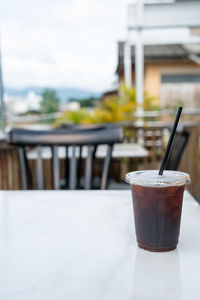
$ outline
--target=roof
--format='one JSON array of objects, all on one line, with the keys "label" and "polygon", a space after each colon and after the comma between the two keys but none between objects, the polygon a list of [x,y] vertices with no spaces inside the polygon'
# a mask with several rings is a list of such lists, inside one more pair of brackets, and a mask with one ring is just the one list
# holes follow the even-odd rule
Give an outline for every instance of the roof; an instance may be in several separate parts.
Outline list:
[{"label": "roof", "polygon": [[[195,55],[196,56],[200,59],[200,45],[196,45],[199,46],[195,48],[194,49],[192,45],[186,45],[174,44],[172,45],[152,45],[144,46],[144,57],[145,63],[151,62],[166,61],[166,62],[171,61],[191,61],[191,54]],[[124,42],[118,42],[118,64],[116,72],[118,73],[122,68],[123,70],[124,48]],[[135,47],[133,46],[132,45],[131,50],[132,61],[134,64],[135,52]]]}]

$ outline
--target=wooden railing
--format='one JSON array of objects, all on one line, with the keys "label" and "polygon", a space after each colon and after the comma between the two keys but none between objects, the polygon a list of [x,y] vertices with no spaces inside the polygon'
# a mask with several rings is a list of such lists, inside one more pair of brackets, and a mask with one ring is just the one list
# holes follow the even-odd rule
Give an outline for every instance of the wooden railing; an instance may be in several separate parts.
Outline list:
[{"label": "wooden railing", "polygon": [[19,160],[18,159],[18,149],[14,147],[9,146],[5,140],[1,140],[0,143],[0,190],[19,190],[21,185],[20,184]]},{"label": "wooden railing", "polygon": [[[143,126],[126,124],[124,127],[126,137],[126,141],[137,142],[146,148],[150,154],[148,158],[133,159],[129,160],[126,159],[119,161],[114,160],[111,166],[111,176],[118,180],[124,180],[125,172],[140,169],[159,169],[161,161],[168,138],[169,132],[169,123],[162,123],[153,122],[149,123],[145,123]],[[190,133],[190,138],[182,157],[179,170],[184,171],[189,173],[191,177],[191,184],[187,187],[193,196],[200,200],[200,124],[191,122],[189,123],[183,123],[183,125]],[[0,143],[0,189],[6,190],[21,189],[19,174],[18,152],[16,148],[8,146],[5,141]],[[49,175],[48,169],[51,168],[51,162],[48,160],[44,160],[44,171],[46,175],[45,187],[51,190],[51,179]],[[33,183],[35,180],[34,174],[35,170],[34,161],[30,162],[30,167],[32,171],[33,179]],[[64,172],[64,163],[61,162],[61,173]],[[118,173],[119,163],[120,165],[121,174]]]},{"label": "wooden railing", "polygon": [[[127,125],[125,128],[126,138],[128,141],[132,141],[140,143],[143,146],[149,151],[149,158],[141,160],[134,166],[138,169],[159,169],[160,165],[164,152],[168,139],[170,131],[169,128],[171,124],[169,123],[153,123],[147,122],[145,126]],[[183,128],[188,130],[190,134],[189,140],[187,145],[183,153],[180,164],[179,170],[189,173],[191,177],[191,184],[187,187],[194,197],[200,201],[200,124],[195,122],[182,122],[181,124]]]}]

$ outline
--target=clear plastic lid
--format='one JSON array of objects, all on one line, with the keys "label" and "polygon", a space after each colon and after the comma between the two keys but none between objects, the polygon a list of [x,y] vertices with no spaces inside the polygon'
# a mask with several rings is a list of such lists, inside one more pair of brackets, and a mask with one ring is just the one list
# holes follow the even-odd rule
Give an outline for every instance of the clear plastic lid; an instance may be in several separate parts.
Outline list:
[{"label": "clear plastic lid", "polygon": [[165,170],[162,175],[158,175],[159,170],[144,170],[142,171],[138,171],[127,173],[126,176],[125,181],[130,184],[136,184],[146,186],[177,186],[187,184],[191,182],[190,177],[190,175],[186,173],[177,171]]}]

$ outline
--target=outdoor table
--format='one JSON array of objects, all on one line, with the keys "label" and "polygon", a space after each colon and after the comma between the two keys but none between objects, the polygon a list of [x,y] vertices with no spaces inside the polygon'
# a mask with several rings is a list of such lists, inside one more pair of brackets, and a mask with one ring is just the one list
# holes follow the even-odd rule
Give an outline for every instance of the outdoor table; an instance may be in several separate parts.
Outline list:
[{"label": "outdoor table", "polygon": [[184,299],[195,300],[200,299],[200,237],[199,233],[200,223],[200,208],[189,193],[185,191],[180,239],[177,250],[164,253],[153,253],[137,248],[135,236],[131,195],[130,191],[4,191],[0,191],[0,299],[29,300],[55,300],[83,300],[119,300]]},{"label": "outdoor table", "polygon": [[[149,156],[149,152],[143,147],[137,143],[116,143],[113,148],[112,157],[113,158],[121,158],[125,157],[130,158],[142,158],[147,157]],[[99,145],[97,149],[96,157],[99,158],[104,158],[106,155],[106,145]],[[43,147],[42,151],[42,155],[41,153],[43,159],[49,159],[53,156],[52,155],[50,147]],[[61,159],[65,158],[66,152],[65,147],[59,147],[58,155],[60,159]],[[33,150],[28,152],[28,159],[36,159],[37,157],[37,150]],[[87,157],[87,149],[84,145],[82,155],[84,158]],[[69,147],[69,156],[71,155],[72,151],[71,147]],[[77,149],[77,158],[79,154],[78,148]]]}]

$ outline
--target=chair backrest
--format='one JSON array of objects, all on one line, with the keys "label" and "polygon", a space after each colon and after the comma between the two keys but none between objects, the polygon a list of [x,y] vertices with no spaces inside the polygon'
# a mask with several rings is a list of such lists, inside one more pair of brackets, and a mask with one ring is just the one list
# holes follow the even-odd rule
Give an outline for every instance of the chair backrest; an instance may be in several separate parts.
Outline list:
[{"label": "chair backrest", "polygon": [[182,156],[184,150],[188,142],[189,136],[190,136],[189,132],[185,129],[179,129],[175,134],[175,135],[171,150],[169,154],[169,156],[166,167],[167,170],[177,170]]},{"label": "chair backrest", "polygon": [[[31,188],[31,174],[27,155],[30,150],[30,146],[36,148],[37,153],[36,158],[37,188],[40,189],[44,189],[43,151],[42,151],[43,147],[50,147],[52,155],[52,169],[53,189],[60,189],[60,164],[58,152],[60,146],[65,146],[65,184],[67,189],[76,189],[80,188],[89,189],[93,188],[93,171],[94,163],[98,146],[103,145],[107,145],[107,149],[102,166],[102,170],[100,186],[101,190],[107,188],[109,170],[113,146],[116,143],[122,142],[124,137],[123,129],[118,126],[99,126],[91,127],[87,127],[77,127],[66,130],[62,129],[58,130],[40,130],[14,129],[10,131],[8,138],[9,143],[18,147],[21,175],[22,189],[26,189]],[[84,184],[81,183],[81,178],[84,177]]]}]

